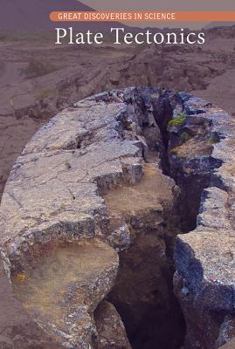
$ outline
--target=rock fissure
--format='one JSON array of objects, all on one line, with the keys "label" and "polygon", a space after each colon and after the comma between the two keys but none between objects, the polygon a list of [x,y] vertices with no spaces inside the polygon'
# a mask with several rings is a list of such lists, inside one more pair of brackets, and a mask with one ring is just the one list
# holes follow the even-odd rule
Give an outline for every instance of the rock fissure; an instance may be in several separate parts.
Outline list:
[{"label": "rock fissure", "polygon": [[233,177],[233,155],[227,151],[233,146],[234,122],[228,114],[206,102],[187,94],[152,88],[130,88],[101,94],[86,99],[59,114],[40,130],[27,145],[13,168],[3,195],[1,207],[1,252],[7,274],[11,280],[15,295],[31,319],[46,334],[41,336],[42,348],[52,347],[78,349],[130,349],[181,349],[207,349],[216,348],[225,343],[232,337],[234,322],[234,260],[235,240],[232,226],[234,222],[233,207],[234,188]]}]

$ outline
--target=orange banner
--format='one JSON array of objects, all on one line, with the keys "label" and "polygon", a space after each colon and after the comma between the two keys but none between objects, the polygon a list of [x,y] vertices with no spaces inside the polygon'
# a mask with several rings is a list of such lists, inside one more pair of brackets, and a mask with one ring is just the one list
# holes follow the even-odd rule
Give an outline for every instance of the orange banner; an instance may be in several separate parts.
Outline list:
[{"label": "orange banner", "polygon": [[54,22],[98,22],[100,21],[105,22],[119,21],[124,22],[128,21],[129,22],[170,22],[179,21],[183,22],[187,21],[192,22],[224,22],[228,21],[231,22],[235,22],[235,11],[209,12],[210,11],[202,12],[191,12],[155,11],[92,11],[88,12],[72,11],[55,11],[50,13],[50,20]]}]

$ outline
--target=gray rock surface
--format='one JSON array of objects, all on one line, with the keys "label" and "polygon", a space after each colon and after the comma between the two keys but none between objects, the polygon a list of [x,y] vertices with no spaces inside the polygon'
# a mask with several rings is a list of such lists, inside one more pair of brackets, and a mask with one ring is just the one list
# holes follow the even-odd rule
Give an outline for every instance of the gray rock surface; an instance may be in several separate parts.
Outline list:
[{"label": "gray rock surface", "polygon": [[[188,326],[185,348],[210,348],[214,345],[216,336],[221,323],[219,319],[219,313],[235,314],[235,257],[235,242],[233,204],[234,190],[234,141],[235,123],[232,117],[220,109],[215,108],[206,102],[197,98],[190,97],[185,103],[185,111],[187,115],[198,115],[202,119],[203,131],[198,126],[196,134],[191,134],[190,139],[177,146],[171,159],[172,165],[178,166],[182,177],[182,181],[191,181],[192,187],[187,203],[190,210],[190,201],[194,202],[199,199],[200,206],[195,229],[187,234],[179,236],[176,245],[175,258],[177,272],[175,276],[175,289],[182,306]],[[188,116],[186,116],[186,121],[176,130],[179,135],[179,128],[186,130]],[[196,138],[197,148],[190,148]],[[200,188],[202,195],[197,198],[197,192]],[[205,147],[205,143],[211,145],[210,151]],[[196,321],[199,326],[194,326]]]},{"label": "gray rock surface", "polygon": [[[76,289],[81,290],[76,278],[70,279],[68,297],[61,297],[66,307],[63,316],[63,325],[49,321],[39,313],[33,318],[47,336],[52,336],[55,343],[65,348],[86,348],[93,345],[97,335],[92,313],[113,287],[118,267],[117,251],[127,250],[132,242],[130,225],[123,221],[121,225],[112,226],[103,195],[118,186],[133,185],[140,181],[144,174],[144,162],[154,162],[160,173],[159,177],[166,178],[158,168],[163,165],[166,154],[161,138],[172,116],[176,118],[179,112],[186,113],[183,123],[169,128],[170,144],[168,151],[171,174],[181,186],[180,180],[188,184],[187,193],[197,193],[196,199],[191,195],[192,207],[194,200],[200,207],[191,208],[188,195],[185,215],[196,218],[198,208],[197,226],[192,232],[178,236],[175,254],[176,269],[175,290],[185,315],[188,329],[185,348],[193,343],[195,348],[209,349],[215,342],[223,319],[217,320],[217,314],[230,315],[234,313],[235,285],[234,255],[235,251],[234,218],[235,201],[234,162],[234,146],[235,122],[228,114],[202,100],[183,93],[176,93],[158,89],[141,89],[129,88],[88,98],[61,112],[36,133],[14,165],[5,188],[0,209],[0,246],[5,270],[14,287],[17,283],[25,285],[33,280],[33,270],[41,270],[36,266],[44,264],[50,254],[58,256],[57,248],[66,243],[74,247],[81,241],[94,247],[97,243],[103,245],[105,263],[99,271],[92,263],[83,285],[89,296],[89,303],[83,296],[76,298]],[[160,224],[163,224],[164,200],[159,200]],[[177,193],[173,180],[168,179],[171,195]],[[78,326],[74,309],[81,309],[81,321]],[[141,230],[141,221],[132,221]],[[194,322],[200,322],[199,328],[195,329]],[[97,282],[88,282],[91,275]],[[165,250],[165,245],[161,252],[164,258]],[[152,229],[152,220],[147,228]]]},{"label": "gray rock surface", "polygon": [[[108,190],[121,183],[133,184],[142,178],[143,151],[147,154],[148,148],[141,130],[141,124],[146,121],[142,110],[123,99],[132,99],[136,93],[135,89],[127,89],[124,96],[124,91],[100,94],[82,101],[69,108],[54,118],[35,135],[16,162],[12,170],[3,194],[1,206],[1,252],[7,274],[11,278],[19,298],[21,283],[31,290],[35,299],[34,283],[36,279],[34,268],[42,277],[41,291],[47,290],[48,275],[39,269],[46,264],[47,254],[56,255],[55,264],[61,253],[56,250],[57,244],[66,242],[76,246],[75,241],[79,241],[99,239],[117,247],[116,240],[109,231],[107,209],[102,196]],[[89,300],[88,304],[80,295],[76,300],[72,289],[61,298],[67,305],[63,317],[63,323],[58,322],[58,316],[46,316],[39,306],[45,307],[41,294],[32,310],[26,299],[25,305],[37,323],[48,334],[54,336],[56,342],[65,347],[72,348],[76,344],[78,348],[86,348],[93,343],[93,338],[96,334],[92,318],[88,315],[105,296],[112,287],[118,265],[114,250],[109,257],[109,266],[96,272],[96,279],[83,281]],[[80,289],[73,277],[70,284],[73,289]],[[80,323],[76,324],[78,314],[73,309],[81,309]],[[97,268],[94,263],[90,268],[92,276]],[[97,258],[88,253],[86,258]],[[124,241],[124,249],[129,245]],[[57,304],[54,309],[61,308]]]}]

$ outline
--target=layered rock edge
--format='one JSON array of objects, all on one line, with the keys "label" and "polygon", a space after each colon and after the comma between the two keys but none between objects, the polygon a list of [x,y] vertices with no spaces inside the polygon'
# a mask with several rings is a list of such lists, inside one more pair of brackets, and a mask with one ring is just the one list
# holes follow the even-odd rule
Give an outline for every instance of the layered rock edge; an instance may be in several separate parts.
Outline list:
[{"label": "layered rock edge", "polygon": [[[85,99],[64,110],[56,116],[36,133],[14,165],[4,191],[0,210],[1,228],[0,244],[5,270],[10,280],[24,278],[25,271],[34,263],[36,249],[53,241],[98,241],[111,251],[110,268],[106,268],[91,291],[89,302],[85,302],[80,310],[83,319],[82,328],[72,333],[60,333],[54,328],[50,329],[44,324],[39,324],[50,335],[60,337],[59,341],[63,348],[88,348],[92,343],[91,337],[96,331],[94,321],[89,315],[104,298],[113,287],[118,267],[118,252],[129,247],[128,234],[123,233],[121,239],[110,229],[108,212],[103,195],[118,185],[128,184],[132,185],[140,181],[144,172],[144,164],[151,156],[153,139],[157,137],[157,125],[162,133],[168,133],[168,149],[161,149],[162,143],[158,148],[159,156],[153,160],[160,167],[164,167],[164,156],[169,158],[169,171],[179,186],[180,182],[179,174],[188,179],[193,176],[200,180],[201,175],[207,179],[200,195],[200,207],[197,217],[196,228],[186,234],[178,235],[175,251],[176,272],[174,277],[175,291],[179,299],[186,319],[187,329],[185,348],[208,348],[213,343],[218,346],[231,339],[225,323],[232,323],[235,309],[235,248],[234,215],[235,184],[234,147],[235,123],[231,116],[203,100],[187,94],[148,88],[129,88],[101,94]],[[200,134],[199,125],[193,135],[190,124],[196,125],[199,117],[207,134]],[[216,325],[210,323],[214,313],[219,314],[220,334],[217,339]],[[191,131],[189,139],[182,136],[186,128]],[[191,144],[195,138],[199,144],[199,151]],[[211,150],[204,149],[205,141],[210,143]],[[71,320],[70,326],[78,320],[77,314]],[[154,123],[155,133],[150,133],[151,123]],[[195,327],[197,320],[203,325]],[[186,155],[183,148],[187,144]],[[169,125],[171,119],[176,121]],[[207,335],[212,327],[211,335]]]}]

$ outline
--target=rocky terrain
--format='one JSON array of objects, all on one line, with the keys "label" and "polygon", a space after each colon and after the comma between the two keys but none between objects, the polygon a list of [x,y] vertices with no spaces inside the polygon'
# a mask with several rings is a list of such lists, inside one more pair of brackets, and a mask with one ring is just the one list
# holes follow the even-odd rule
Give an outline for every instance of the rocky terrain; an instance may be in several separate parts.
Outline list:
[{"label": "rocky terrain", "polygon": [[26,146],[14,165],[6,185],[1,204],[0,244],[4,267],[1,276],[1,283],[6,291],[0,301],[1,310],[8,308],[8,316],[0,317],[0,348],[14,348],[141,349],[159,348],[164,349],[206,349],[231,348],[235,331],[234,305],[235,289],[234,258],[235,248],[234,225],[234,141],[235,123],[233,117],[211,103],[183,92],[179,93],[161,88],[128,88],[99,94],[76,103],[60,112],[38,131]]},{"label": "rocky terrain", "polygon": [[127,47],[121,47],[115,48],[108,44],[100,47],[69,48],[68,46],[57,48],[53,45],[54,39],[52,31],[51,36],[37,35],[31,35],[2,34],[0,44],[0,102],[0,193],[2,190],[12,165],[26,143],[40,126],[59,111],[80,99],[111,88],[131,86],[161,86],[180,90],[195,91],[194,94],[206,98],[222,107],[233,115],[235,113],[234,96],[234,27],[228,27],[219,29],[210,29],[207,33],[207,44],[202,47]]}]

